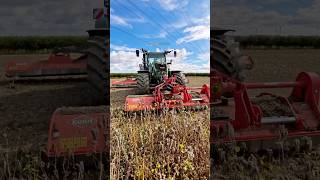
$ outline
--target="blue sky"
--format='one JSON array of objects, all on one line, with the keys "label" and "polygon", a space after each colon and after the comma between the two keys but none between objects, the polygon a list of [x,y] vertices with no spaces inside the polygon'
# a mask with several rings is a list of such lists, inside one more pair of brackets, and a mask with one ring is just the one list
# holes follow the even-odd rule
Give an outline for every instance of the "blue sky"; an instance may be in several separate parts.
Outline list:
[{"label": "blue sky", "polygon": [[143,48],[152,51],[161,51],[171,49],[177,49],[177,58],[173,57],[172,53],[168,58],[173,60],[172,69],[181,70],[185,72],[209,72],[209,65],[210,57],[209,53],[210,47],[209,43],[210,31],[210,13],[209,0],[119,0],[111,0],[111,34],[110,38],[111,54],[111,72],[137,72],[141,58],[135,57],[135,50]]}]

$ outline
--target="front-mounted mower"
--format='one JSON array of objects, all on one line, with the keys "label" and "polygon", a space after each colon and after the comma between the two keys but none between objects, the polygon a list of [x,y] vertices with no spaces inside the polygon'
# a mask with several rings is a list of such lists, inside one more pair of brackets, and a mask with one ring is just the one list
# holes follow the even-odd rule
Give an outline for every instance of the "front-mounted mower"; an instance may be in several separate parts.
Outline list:
[{"label": "front-mounted mower", "polygon": [[208,108],[210,97],[210,86],[206,84],[201,87],[187,87],[178,83],[176,75],[170,77],[166,76],[163,77],[163,82],[155,87],[152,94],[140,95],[130,95],[126,97],[125,108],[125,112],[156,111],[166,109],[181,109],[179,110],[187,109],[200,110]]}]

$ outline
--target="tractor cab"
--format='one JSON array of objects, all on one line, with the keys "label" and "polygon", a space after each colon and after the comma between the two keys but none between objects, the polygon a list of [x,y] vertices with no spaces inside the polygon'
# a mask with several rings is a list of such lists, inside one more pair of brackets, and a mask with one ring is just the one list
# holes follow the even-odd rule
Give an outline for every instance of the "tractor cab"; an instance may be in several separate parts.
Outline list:
[{"label": "tractor cab", "polygon": [[147,57],[148,67],[154,68],[154,70],[162,72],[166,72],[168,68],[167,69],[167,64],[165,54],[163,53],[159,53],[151,52],[153,53],[148,53]]},{"label": "tractor cab", "polygon": [[[142,53],[142,64],[138,65],[140,66],[140,70],[138,71],[137,82],[137,86],[141,94],[146,94],[152,92],[150,90],[154,88],[156,86],[164,82],[165,77],[170,77],[174,75],[178,78],[177,79],[178,84],[185,85],[187,81],[184,75],[179,71],[171,71],[169,66],[173,63],[171,59],[168,63],[166,55],[172,52],[174,53],[175,58],[177,54],[176,51],[153,52],[149,52],[145,49],[141,49]],[[140,50],[136,50],[136,56],[139,57]]]}]

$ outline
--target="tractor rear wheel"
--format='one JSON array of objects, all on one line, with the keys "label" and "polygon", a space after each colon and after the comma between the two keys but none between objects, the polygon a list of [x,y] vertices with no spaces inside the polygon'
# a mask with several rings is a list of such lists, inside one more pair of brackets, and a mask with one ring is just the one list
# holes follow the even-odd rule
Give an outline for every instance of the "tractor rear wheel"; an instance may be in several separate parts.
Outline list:
[{"label": "tractor rear wheel", "polygon": [[109,90],[109,84],[110,86],[109,77],[109,67],[107,61],[108,57],[107,59],[108,53],[107,55],[106,40],[106,36],[104,36],[94,35],[89,37],[88,43],[89,45],[87,53],[88,55],[87,70],[89,83],[97,90],[97,95],[98,101],[102,104],[108,104],[107,101],[109,98],[110,93]]},{"label": "tractor rear wheel", "polygon": [[183,73],[180,72],[175,74],[176,76],[176,80],[178,84],[183,85],[185,86],[187,83],[188,82],[187,79]]},{"label": "tractor rear wheel", "polygon": [[137,83],[138,93],[141,94],[149,94],[150,92],[150,84],[149,73],[138,73],[138,75],[136,79],[137,79]]},{"label": "tractor rear wheel", "polygon": [[217,37],[213,37],[211,41],[211,51],[213,54],[213,62],[211,63],[212,69],[214,69],[227,75],[238,80],[242,81],[245,79],[246,75],[246,71],[252,69],[253,63],[250,57],[242,54],[239,49],[239,43],[235,42],[233,41],[235,40],[226,40],[226,38]]}]

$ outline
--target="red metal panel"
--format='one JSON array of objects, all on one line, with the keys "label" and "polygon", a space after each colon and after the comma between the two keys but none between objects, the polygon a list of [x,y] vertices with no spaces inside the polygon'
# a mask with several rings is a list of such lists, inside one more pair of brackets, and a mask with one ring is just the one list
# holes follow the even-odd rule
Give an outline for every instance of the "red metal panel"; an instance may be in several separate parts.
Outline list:
[{"label": "red metal panel", "polygon": [[63,109],[60,108],[55,111],[50,122],[47,149],[47,153],[48,157],[57,157],[69,155],[78,155],[100,153],[104,152],[106,147],[105,134],[106,122],[109,115],[104,111],[100,111],[83,112],[86,110],[84,108],[73,110],[75,112],[69,113],[65,113]]}]

